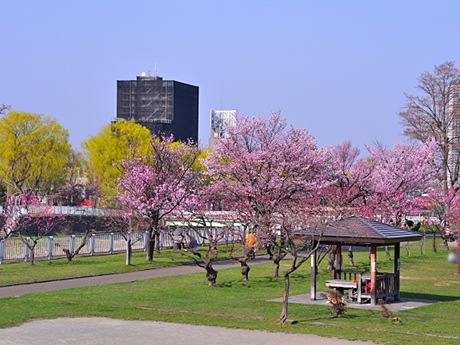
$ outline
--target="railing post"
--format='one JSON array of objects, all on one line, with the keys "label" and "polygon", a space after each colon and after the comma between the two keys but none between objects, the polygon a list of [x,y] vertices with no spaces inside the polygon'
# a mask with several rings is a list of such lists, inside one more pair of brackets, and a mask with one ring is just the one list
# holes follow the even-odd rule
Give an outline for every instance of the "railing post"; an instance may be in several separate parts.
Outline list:
[{"label": "railing post", "polygon": [[110,233],[110,244],[109,253],[112,254],[113,254],[114,246],[114,233],[112,233],[114,232]]},{"label": "railing post", "polygon": [[4,248],[5,242],[3,238],[1,241],[0,239],[0,263],[1,265],[4,257]]},{"label": "railing post", "polygon": [[76,237],[75,235],[71,235],[71,239],[69,249],[70,253],[73,254],[75,250],[75,243]]},{"label": "railing post", "polygon": [[143,238],[144,246],[143,250],[146,251],[147,251],[148,244],[149,240],[148,235],[148,231],[145,231],[143,234]]},{"label": "railing post", "polygon": [[52,254],[53,248],[53,236],[49,236],[48,239],[48,260],[51,260],[53,253]]},{"label": "railing post", "polygon": [[96,235],[94,234],[92,234],[90,246],[90,255],[94,255],[95,251],[95,247]]},{"label": "railing post", "polygon": [[29,261],[30,253],[30,252],[28,244],[30,244],[30,237],[27,237],[26,240],[27,244],[24,244],[25,248],[25,250],[24,261],[27,262]]}]

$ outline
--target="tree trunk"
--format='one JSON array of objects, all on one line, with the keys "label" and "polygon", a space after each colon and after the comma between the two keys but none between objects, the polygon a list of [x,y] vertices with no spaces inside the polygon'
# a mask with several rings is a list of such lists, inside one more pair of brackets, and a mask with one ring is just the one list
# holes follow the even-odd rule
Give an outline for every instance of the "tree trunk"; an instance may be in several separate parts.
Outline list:
[{"label": "tree trunk", "polygon": [[155,251],[158,255],[160,252],[160,231],[156,228],[154,232],[155,240]]},{"label": "tree trunk", "polygon": [[126,266],[127,266],[131,265],[132,247],[131,239],[128,239],[126,242]]},{"label": "tree trunk", "polygon": [[68,262],[71,262],[73,258],[74,257],[79,254],[79,253],[84,246],[85,246],[90,233],[92,233],[89,231],[88,230],[82,240],[81,244],[79,246],[74,252],[75,253],[71,253],[69,249],[64,248],[63,251],[65,254]]},{"label": "tree trunk", "polygon": [[335,251],[331,251],[328,255],[328,269],[329,271],[333,271],[335,268],[335,255],[336,257]]},{"label": "tree trunk", "polygon": [[274,254],[273,249],[274,251],[274,245],[272,243],[268,243],[266,246],[267,253],[269,256],[269,260],[273,260]]},{"label": "tree trunk", "polygon": [[206,265],[206,277],[209,283],[208,286],[211,287],[215,287],[218,273],[218,271],[213,268],[211,264],[207,264],[209,265]]},{"label": "tree trunk", "polygon": [[389,246],[385,246],[386,257],[387,261],[391,261],[391,256],[389,248]]},{"label": "tree trunk", "polygon": [[73,256],[70,251],[69,249],[65,248],[64,247],[63,251],[65,254],[68,262],[71,262],[73,258]]},{"label": "tree trunk", "polygon": [[280,263],[282,259],[287,255],[281,251],[281,246],[279,250],[275,253],[273,257],[274,267],[273,274],[273,278],[277,278],[279,277],[279,273]]},{"label": "tree trunk", "polygon": [[30,265],[34,265],[35,251],[34,252],[35,246],[29,246],[30,253],[29,260]]},{"label": "tree trunk", "polygon": [[444,250],[449,250],[448,242],[448,238],[449,237],[445,236],[443,238],[443,246]]},{"label": "tree trunk", "polygon": [[281,314],[279,320],[284,323],[287,319],[288,313],[288,302],[289,294],[290,280],[290,276],[289,278],[290,273],[288,270],[284,275],[284,284],[283,305]]},{"label": "tree trunk", "polygon": [[348,262],[349,266],[354,266],[354,259],[353,248],[352,246],[348,246]]},{"label": "tree trunk", "polygon": [[248,259],[249,259],[248,255],[238,259],[234,258],[236,260],[240,263],[240,271],[242,275],[242,281],[248,281],[248,276],[250,269],[250,268],[247,263]]},{"label": "tree trunk", "polygon": [[150,227],[148,233],[148,237],[147,254],[147,258],[146,260],[151,262],[152,261],[153,261],[154,252],[155,242],[154,230],[153,227]]},{"label": "tree trunk", "polygon": [[424,232],[422,236],[420,251],[421,249],[421,254],[424,255],[425,253],[425,243],[426,237],[425,239],[425,234]]},{"label": "tree trunk", "polygon": [[280,263],[279,261],[274,261],[274,267],[273,274],[273,278],[277,278],[279,277],[279,273]]},{"label": "tree trunk", "polygon": [[241,267],[242,281],[249,281],[248,276],[250,269],[250,267],[246,264],[248,263],[241,263]]},{"label": "tree trunk", "polygon": [[436,231],[433,231],[433,242],[432,246],[433,252],[437,252],[436,239]]},{"label": "tree trunk", "polygon": [[[151,215],[151,221],[150,226],[148,232],[148,238],[149,240],[147,248],[147,261],[153,261],[155,247],[158,246],[159,247],[159,232],[157,237],[157,235],[159,222],[159,213],[155,210]],[[158,250],[157,253],[159,253],[159,249]]]},{"label": "tree trunk", "polygon": [[409,258],[411,254],[410,251],[410,242],[406,242],[405,244],[406,254]]}]

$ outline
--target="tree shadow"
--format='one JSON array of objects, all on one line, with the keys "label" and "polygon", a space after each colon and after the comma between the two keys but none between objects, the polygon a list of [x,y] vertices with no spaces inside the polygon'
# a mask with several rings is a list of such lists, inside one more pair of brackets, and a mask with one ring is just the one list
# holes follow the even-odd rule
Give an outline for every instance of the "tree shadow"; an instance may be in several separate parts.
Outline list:
[{"label": "tree shadow", "polygon": [[[437,295],[433,294],[413,293],[401,292],[401,298],[419,299],[426,300],[430,300],[444,302],[450,302],[460,300],[460,296],[455,296]],[[389,304],[393,303],[390,300]]]}]

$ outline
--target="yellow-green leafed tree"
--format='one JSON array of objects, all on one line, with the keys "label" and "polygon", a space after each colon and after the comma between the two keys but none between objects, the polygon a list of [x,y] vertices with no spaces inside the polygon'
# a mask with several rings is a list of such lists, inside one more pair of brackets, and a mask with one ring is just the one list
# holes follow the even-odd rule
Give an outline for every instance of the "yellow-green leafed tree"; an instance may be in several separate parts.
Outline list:
[{"label": "yellow-green leafed tree", "polygon": [[117,180],[122,177],[123,169],[121,162],[138,154],[145,155],[149,153],[151,149],[150,143],[151,137],[150,131],[145,127],[137,124],[133,121],[120,120],[109,124],[103,127],[98,134],[83,142],[82,144],[88,163],[88,172],[90,176],[98,185],[99,191],[105,205],[112,205],[115,201],[114,197],[117,195]]},{"label": "yellow-green leafed tree", "polygon": [[68,141],[68,131],[61,126],[56,120],[47,116],[25,112],[10,111],[0,119],[0,177],[6,186],[8,195],[20,194],[33,195],[43,198],[53,193],[65,182],[66,174],[66,165],[71,146]]}]

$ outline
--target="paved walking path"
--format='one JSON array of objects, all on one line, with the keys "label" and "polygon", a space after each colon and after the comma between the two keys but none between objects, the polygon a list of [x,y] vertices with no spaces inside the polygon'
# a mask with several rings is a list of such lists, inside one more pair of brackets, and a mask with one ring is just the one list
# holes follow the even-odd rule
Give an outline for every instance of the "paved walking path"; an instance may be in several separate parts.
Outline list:
[{"label": "paved walking path", "polygon": [[[92,317],[90,318],[61,318],[53,320],[39,320],[26,323],[18,327],[0,329],[0,344],[5,345],[16,345],[83,344],[87,345],[116,344],[126,344],[196,345],[207,343],[218,345],[251,345],[255,344],[276,345],[292,343],[299,344],[338,345],[375,345],[371,342],[350,341],[333,338],[320,337],[315,335],[292,334],[216,327],[146,321],[131,321]],[[20,296],[25,294],[58,290],[95,285],[134,281],[139,280],[200,272],[205,273],[203,269],[195,265],[184,265],[175,267],[149,270],[118,274],[61,280],[57,281],[0,287],[0,298]],[[221,269],[239,266],[235,261],[223,261],[214,263],[215,269]],[[250,265],[267,262],[264,257],[257,257]]]}]

